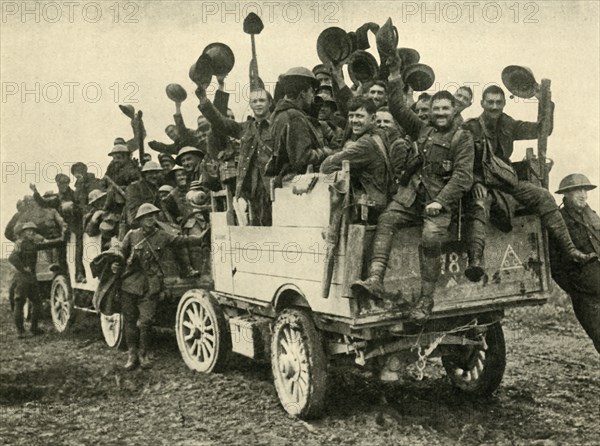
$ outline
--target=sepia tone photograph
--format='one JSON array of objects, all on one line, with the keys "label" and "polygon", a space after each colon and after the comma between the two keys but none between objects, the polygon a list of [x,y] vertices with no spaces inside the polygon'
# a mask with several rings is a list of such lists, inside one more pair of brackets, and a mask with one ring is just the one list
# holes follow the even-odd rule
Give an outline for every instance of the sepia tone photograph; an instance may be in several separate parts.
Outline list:
[{"label": "sepia tone photograph", "polygon": [[182,0],[0,1],[0,246],[0,443],[4,445],[488,445],[525,446],[596,445],[600,436],[600,86],[600,2],[595,0],[485,1],[210,1]]}]

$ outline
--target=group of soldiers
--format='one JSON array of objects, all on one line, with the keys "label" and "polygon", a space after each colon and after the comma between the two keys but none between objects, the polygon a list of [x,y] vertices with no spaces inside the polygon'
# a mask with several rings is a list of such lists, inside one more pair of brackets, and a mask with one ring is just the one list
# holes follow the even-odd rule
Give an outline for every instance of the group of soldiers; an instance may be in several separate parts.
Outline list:
[{"label": "group of soldiers", "polygon": [[[278,187],[311,168],[327,174],[340,170],[343,162],[349,162],[353,195],[369,208],[367,223],[377,225],[367,277],[351,285],[355,293],[375,306],[390,307],[382,285],[395,233],[410,225],[423,225],[420,248],[422,291],[408,312],[416,323],[428,318],[434,304],[434,292],[441,270],[441,248],[461,207],[464,211],[468,264],[465,275],[475,283],[485,275],[483,259],[488,220],[508,232],[515,202],[537,214],[550,235],[553,252],[552,270],[559,285],[570,294],[578,318],[600,352],[600,261],[600,220],[586,203],[586,191],[596,187],[581,173],[566,177],[557,193],[565,194],[564,206],[559,209],[548,189],[517,179],[511,167],[514,140],[537,139],[542,123],[518,121],[502,112],[507,102],[503,89],[495,85],[484,89],[480,103],[483,111],[479,117],[465,121],[460,114],[473,103],[473,91],[468,87],[420,95],[415,102],[412,90],[403,82],[403,59],[399,56],[387,59],[388,78],[347,86],[342,69],[343,63],[331,61],[313,68],[293,67],[279,78],[273,97],[262,83],[254,83],[248,98],[253,116],[239,123],[227,107],[228,96],[224,87],[225,75],[216,75],[219,87],[212,102],[206,93],[210,79],[196,83],[200,114],[195,131],[186,127],[180,109],[186,93],[176,83],[168,94],[175,103],[174,123],[164,129],[172,143],[149,142],[149,147],[158,153],[158,163],[142,152],[144,132],[140,116],[129,106],[121,108],[132,121],[134,139],[117,138],[109,155],[112,159],[102,180],[94,177],[82,162],[74,164],[75,190],[69,187],[69,176],[57,175],[58,193],[41,197],[33,184],[34,200],[42,207],[55,209],[64,221],[58,235],[37,240],[35,223],[15,217],[9,225],[17,244],[9,259],[18,271],[15,277],[15,321],[18,333],[23,334],[22,304],[35,293],[35,250],[58,244],[71,232],[76,238],[76,282],[87,280],[81,259],[83,233],[101,236],[105,250],[114,254],[110,270],[120,278],[121,309],[125,320],[125,336],[129,351],[126,370],[149,366],[150,329],[164,285],[161,261],[165,248],[174,247],[181,276],[196,277],[200,272],[194,261],[205,256],[206,250],[194,256],[194,246],[206,245],[210,191],[227,190],[231,194],[238,225],[271,226],[271,187]],[[131,155],[140,149],[140,163]],[[31,330],[39,332],[36,318]]]}]

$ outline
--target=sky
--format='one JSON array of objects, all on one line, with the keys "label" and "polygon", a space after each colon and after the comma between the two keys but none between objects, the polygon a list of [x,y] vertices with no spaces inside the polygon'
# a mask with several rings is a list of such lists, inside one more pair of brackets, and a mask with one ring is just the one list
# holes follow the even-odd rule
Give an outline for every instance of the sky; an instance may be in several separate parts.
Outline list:
[{"label": "sky", "polygon": [[[550,177],[550,189],[555,191],[561,178],[574,171],[586,174],[594,184],[600,183],[599,5],[597,1],[424,2],[420,1],[342,1],[318,2],[118,1],[1,1],[0,46],[0,73],[2,92],[0,107],[0,156],[2,165],[0,219],[2,230],[15,211],[16,201],[29,192],[29,183],[35,182],[41,192],[54,189],[53,178],[59,171],[68,174],[71,163],[84,160],[99,177],[104,173],[115,136],[132,137],[129,122],[116,105],[128,103],[143,111],[148,140],[168,141],[163,129],[173,120],[174,104],[166,97],[165,88],[168,83],[180,83],[189,95],[181,110],[188,126],[193,128],[199,112],[188,70],[207,44],[218,41],[230,45],[236,57],[235,65],[226,82],[231,107],[239,121],[247,116],[248,68],[251,55],[250,37],[242,31],[243,17],[252,10],[262,17],[265,27],[256,40],[260,77],[271,87],[279,74],[294,66],[312,67],[317,64],[316,43],[319,32],[334,25],[351,32],[367,21],[383,24],[390,16],[399,31],[399,46],[417,48],[423,62],[433,67],[437,78],[432,90],[448,89],[453,93],[458,85],[469,84],[475,91],[474,105],[463,113],[466,118],[480,115],[479,99],[484,86],[494,83],[501,85],[500,73],[506,65],[523,65],[531,68],[537,80],[550,79],[556,108],[554,132],[548,143],[548,157],[555,161]],[[536,100],[509,99],[505,112],[517,119],[537,120]],[[527,147],[535,147],[535,141],[519,142],[512,161],[521,160]],[[591,207],[600,209],[597,189],[589,194]],[[371,35],[371,50],[376,57],[375,42]],[[2,237],[2,257],[7,245]]]}]

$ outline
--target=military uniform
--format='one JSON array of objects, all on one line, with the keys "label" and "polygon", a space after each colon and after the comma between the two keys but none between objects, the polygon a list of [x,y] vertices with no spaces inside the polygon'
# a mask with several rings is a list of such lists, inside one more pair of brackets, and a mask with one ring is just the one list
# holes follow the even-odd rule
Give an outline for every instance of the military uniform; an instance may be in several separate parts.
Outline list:
[{"label": "military uniform", "polygon": [[128,186],[125,192],[126,196],[125,203],[125,212],[127,225],[131,228],[137,227],[135,220],[135,216],[140,206],[144,203],[151,203],[160,209],[161,205],[161,202],[157,186],[143,179],[134,182]]},{"label": "military uniform", "polygon": [[[375,201],[377,213],[382,211],[387,205],[394,181],[388,150],[389,142],[385,131],[373,128],[357,139],[352,137],[345,144],[342,150],[327,157],[321,165],[321,172],[328,174],[341,169],[343,161],[349,161],[351,176],[357,188],[367,194],[370,200]],[[356,195],[360,196],[360,192]]]},{"label": "military uniform", "polygon": [[[510,157],[513,151],[514,140],[537,139],[541,123],[518,121],[503,113],[498,120],[496,130],[487,128],[482,117],[467,121],[463,126],[472,133],[475,145],[475,156],[474,171],[475,183],[481,183],[488,187],[484,179],[483,168],[483,159],[485,155],[485,146],[510,166]],[[578,255],[554,199],[548,190],[525,181],[519,181],[513,185],[507,184],[501,187],[496,186],[500,192],[508,194],[529,210],[539,215],[542,223],[554,237],[563,249],[563,253],[569,255]],[[467,194],[466,203],[468,226],[467,232],[469,264],[466,274],[469,279],[477,281],[483,272],[480,265],[482,260],[485,243],[485,228],[489,212],[490,200],[483,202],[476,202],[472,194]]]},{"label": "military uniform", "polygon": [[272,125],[271,129],[274,143],[274,164],[273,169],[275,174],[305,174],[308,165],[318,168],[323,160],[332,152],[326,148],[322,132],[317,130],[304,111],[300,110],[290,99],[283,99],[277,105],[272,117]]},{"label": "military uniform", "polygon": [[212,125],[214,130],[240,140],[240,151],[238,160],[235,198],[242,198],[249,202],[252,225],[271,226],[271,204],[269,192],[270,186],[270,180],[265,174],[265,167],[273,153],[273,141],[270,130],[270,121],[266,119],[259,121],[253,119],[240,123],[223,116],[209,100],[200,106],[200,110]]},{"label": "military uniform", "polygon": [[[596,260],[583,265],[579,265],[566,259],[560,249],[560,245],[554,238],[550,237],[550,253],[552,277],[559,286],[570,295],[576,317],[588,335],[592,340],[596,349],[600,354],[600,262]],[[585,254],[594,253],[600,256],[600,217],[588,205],[580,212],[565,205],[560,210],[575,246]]]},{"label": "military uniform", "polygon": [[161,262],[166,248],[176,248],[188,245],[201,245],[203,238],[195,236],[175,236],[157,228],[148,234],[141,228],[129,231],[125,237],[120,248],[121,253],[126,260],[126,268],[121,278],[122,308],[125,325],[125,337],[129,349],[137,355],[138,347],[142,354],[148,351],[150,329],[155,315],[158,302],[161,294],[164,290],[164,273],[162,269]]},{"label": "military uniform", "polygon": [[24,322],[23,307],[28,298],[32,306],[31,319],[31,331],[35,334],[38,330],[38,325],[41,309],[41,303],[36,275],[37,251],[58,246],[64,243],[62,239],[46,240],[40,237],[44,241],[25,239],[25,238],[18,240],[15,244],[15,248],[8,258],[9,262],[14,266],[17,271],[14,278],[15,285],[14,296],[14,320],[18,334],[22,335],[24,331]]},{"label": "military uniform", "polygon": [[[441,273],[441,244],[447,237],[453,214],[456,210],[463,195],[472,186],[473,152],[473,141],[469,132],[459,129],[455,124],[448,129],[440,130],[424,123],[405,105],[401,81],[390,81],[389,103],[391,114],[417,143],[418,153],[411,154],[404,175],[404,179],[397,192],[379,219],[373,244],[373,252],[369,269],[369,279],[354,283],[359,287],[364,287],[370,292],[382,290],[382,281],[387,265],[395,232],[402,228],[423,223],[422,240],[421,274],[422,284],[421,299],[417,304],[418,308],[424,301],[429,308],[433,305],[432,298],[436,283]],[[430,216],[425,213],[425,207],[434,201],[442,205],[443,209],[436,216]]]}]

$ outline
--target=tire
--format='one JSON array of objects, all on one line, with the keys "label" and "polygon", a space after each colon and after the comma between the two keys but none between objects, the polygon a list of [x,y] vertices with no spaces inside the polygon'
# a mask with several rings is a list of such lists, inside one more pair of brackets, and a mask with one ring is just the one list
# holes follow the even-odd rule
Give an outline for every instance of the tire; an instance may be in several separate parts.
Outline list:
[{"label": "tire", "polygon": [[321,414],[325,402],[327,383],[327,359],[323,346],[321,335],[317,330],[308,312],[301,309],[292,308],[284,310],[277,318],[273,330],[271,342],[271,361],[275,387],[280,401],[284,409],[290,414],[303,419],[315,418]]},{"label": "tire", "polygon": [[491,395],[499,386],[502,380],[506,365],[506,356],[505,341],[501,323],[497,322],[487,327],[487,332],[469,335],[470,339],[479,339],[484,338],[484,346],[475,346],[471,345],[454,347],[452,354],[442,356],[442,363],[453,385],[467,394],[478,397]]},{"label": "tire", "polygon": [[125,349],[124,328],[124,319],[121,313],[115,313],[110,316],[100,313],[100,321],[103,337],[108,347],[123,350]]},{"label": "tire", "polygon": [[217,302],[207,291],[200,289],[193,289],[185,293],[180,300],[177,310],[175,331],[179,350],[186,365],[192,370],[205,373],[220,372],[226,367],[231,349],[231,337],[228,331],[228,327],[224,314]]},{"label": "tire", "polygon": [[52,282],[50,294],[50,310],[53,323],[55,328],[58,333],[64,333],[69,329],[74,321],[75,313],[73,306],[73,293],[68,278],[63,275],[57,275]]}]

